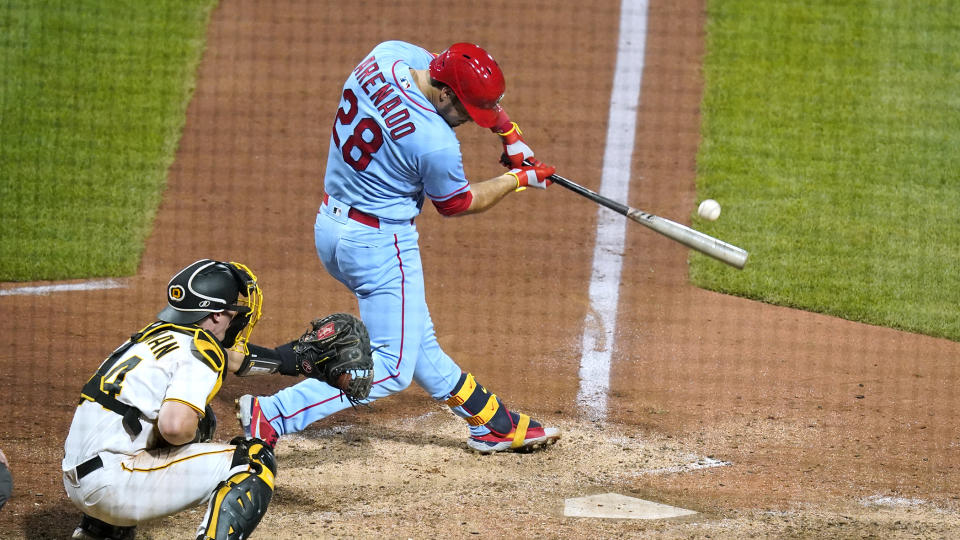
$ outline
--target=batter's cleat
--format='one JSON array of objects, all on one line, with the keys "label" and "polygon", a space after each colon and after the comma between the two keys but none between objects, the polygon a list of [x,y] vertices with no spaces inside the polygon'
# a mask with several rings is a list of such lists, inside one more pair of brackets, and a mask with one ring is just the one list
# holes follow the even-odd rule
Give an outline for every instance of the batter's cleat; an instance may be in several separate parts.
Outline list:
[{"label": "batter's cleat", "polygon": [[71,540],[134,540],[136,532],[136,526],[121,527],[112,525],[84,514],[82,517],[80,526],[77,527],[71,536]]},{"label": "batter's cleat", "polygon": [[257,438],[263,441],[272,448],[276,445],[279,435],[267,420],[261,409],[257,398],[251,395],[243,395],[235,401],[237,413],[236,414],[242,429],[245,437],[250,438]]},{"label": "batter's cleat", "polygon": [[510,433],[503,435],[492,432],[482,436],[470,436],[467,441],[468,447],[473,450],[482,454],[488,454],[505,451],[520,452],[531,452],[555,443],[560,437],[560,431],[556,428],[544,427],[524,414],[518,414]]}]

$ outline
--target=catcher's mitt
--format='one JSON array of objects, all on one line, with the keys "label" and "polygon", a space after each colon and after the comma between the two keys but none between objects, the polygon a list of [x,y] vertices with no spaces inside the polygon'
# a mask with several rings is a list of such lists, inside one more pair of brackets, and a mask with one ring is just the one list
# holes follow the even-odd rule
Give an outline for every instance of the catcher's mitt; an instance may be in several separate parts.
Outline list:
[{"label": "catcher's mitt", "polygon": [[297,357],[297,368],[303,375],[319,379],[341,390],[353,406],[369,396],[373,375],[373,360],[368,332],[363,322],[351,314],[343,313],[337,313],[311,321],[311,328],[302,335],[293,347]]}]

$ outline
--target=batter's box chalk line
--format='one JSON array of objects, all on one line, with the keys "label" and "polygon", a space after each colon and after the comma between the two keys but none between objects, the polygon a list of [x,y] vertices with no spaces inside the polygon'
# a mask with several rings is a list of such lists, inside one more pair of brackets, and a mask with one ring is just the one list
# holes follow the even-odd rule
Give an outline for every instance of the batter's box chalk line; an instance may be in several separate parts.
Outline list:
[{"label": "batter's box chalk line", "polygon": [[632,476],[655,475],[681,473],[705,469],[729,466],[733,464],[731,462],[719,460],[708,457],[704,457],[692,462],[675,466],[666,467],[640,471],[635,472],[631,474]]},{"label": "batter's box chalk line", "polygon": [[924,504],[928,501],[921,499],[897,497],[893,496],[884,496],[879,494],[866,497],[860,501],[863,506],[872,507],[896,507],[898,508],[919,506]]}]

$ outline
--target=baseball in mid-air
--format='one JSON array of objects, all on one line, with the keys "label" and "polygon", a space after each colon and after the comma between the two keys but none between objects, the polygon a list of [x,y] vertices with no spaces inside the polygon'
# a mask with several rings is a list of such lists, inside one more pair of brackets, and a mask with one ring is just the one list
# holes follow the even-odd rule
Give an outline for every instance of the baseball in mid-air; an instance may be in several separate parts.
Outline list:
[{"label": "baseball in mid-air", "polygon": [[701,202],[698,208],[698,215],[705,220],[712,221],[716,220],[720,215],[721,211],[721,207],[719,203],[712,199],[706,199]]}]

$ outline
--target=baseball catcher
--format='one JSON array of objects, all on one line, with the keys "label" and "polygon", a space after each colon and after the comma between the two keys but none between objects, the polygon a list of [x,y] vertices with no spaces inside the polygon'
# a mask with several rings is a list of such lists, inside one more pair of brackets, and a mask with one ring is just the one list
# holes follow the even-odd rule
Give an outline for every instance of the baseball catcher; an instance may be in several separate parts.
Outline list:
[{"label": "baseball catcher", "polygon": [[240,376],[277,372],[287,375],[313,377],[341,390],[342,394],[352,405],[356,405],[369,396],[373,375],[373,360],[368,332],[362,321],[353,315],[345,313],[336,313],[311,321],[309,329],[297,339],[274,349],[249,344],[250,353],[245,356],[236,374]]},{"label": "baseball catcher", "polygon": [[261,313],[262,292],[252,271],[241,263],[201,259],[180,270],[167,284],[167,303],[155,320],[114,350],[81,388],[80,397],[64,446],[62,476],[67,496],[82,513],[80,523],[71,536],[72,540],[134,539],[137,525],[191,508],[207,500],[207,508],[196,535],[199,540],[248,538],[265,514],[273,494],[277,466],[271,446],[258,439],[238,437],[225,444],[213,441],[217,423],[211,404],[226,379],[227,370],[236,369],[229,352],[244,348]]}]

